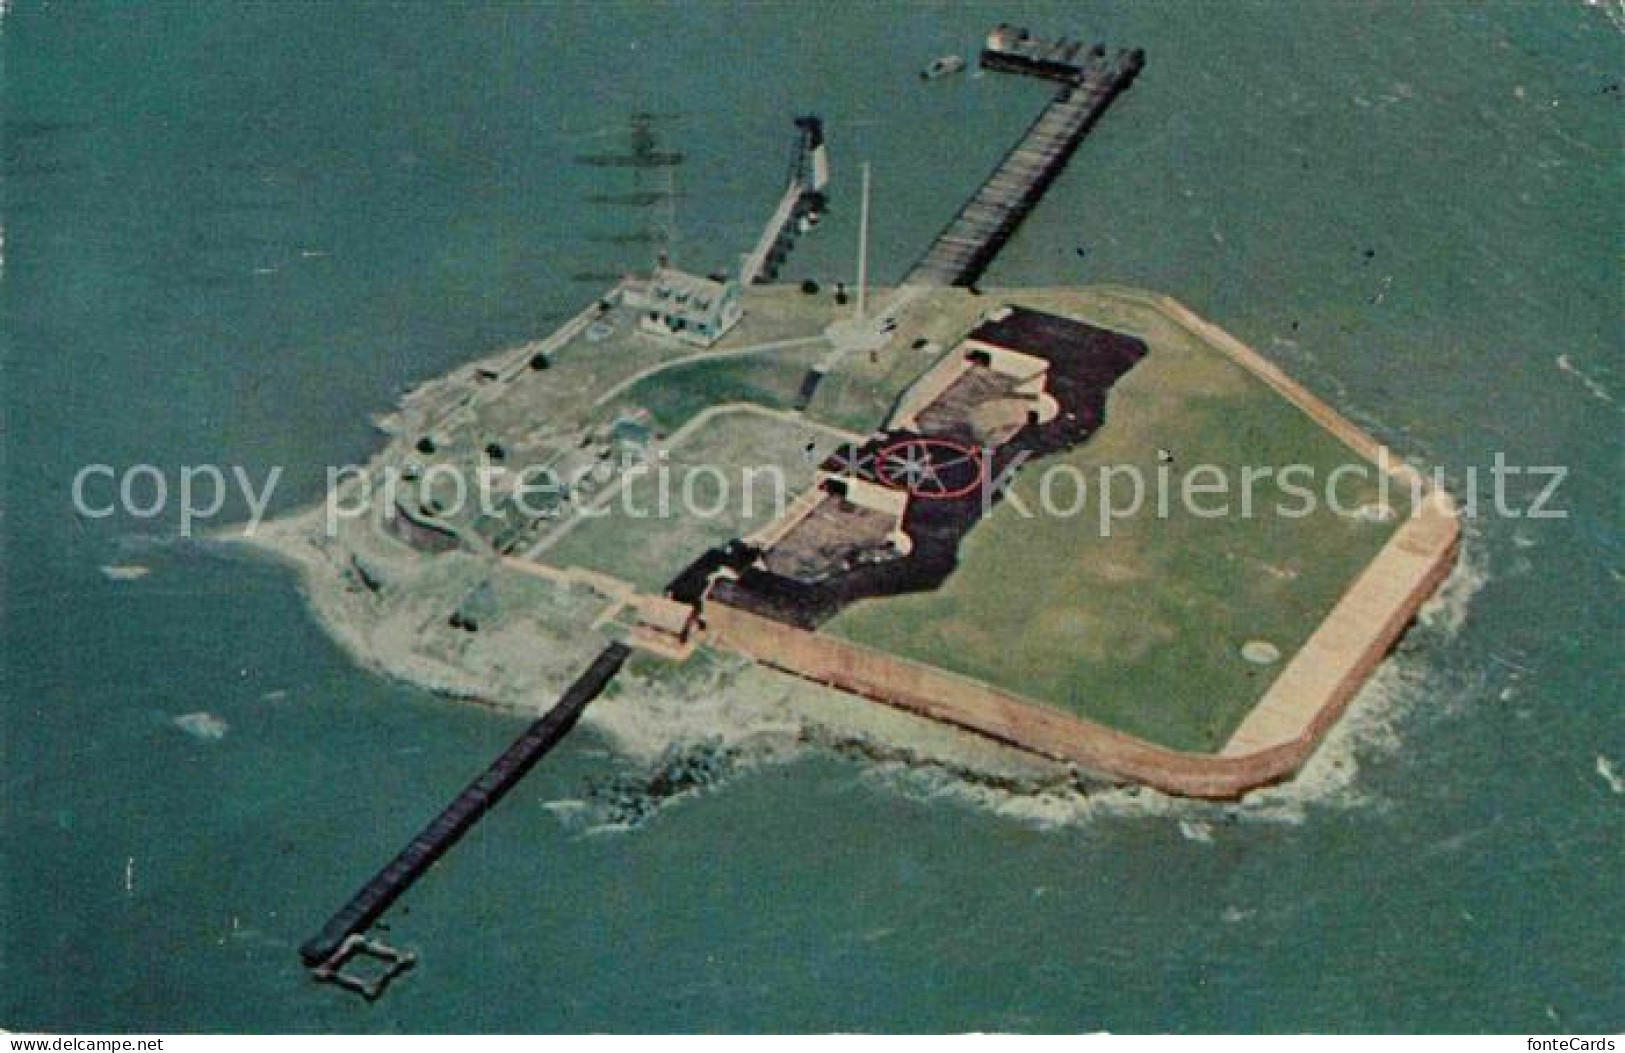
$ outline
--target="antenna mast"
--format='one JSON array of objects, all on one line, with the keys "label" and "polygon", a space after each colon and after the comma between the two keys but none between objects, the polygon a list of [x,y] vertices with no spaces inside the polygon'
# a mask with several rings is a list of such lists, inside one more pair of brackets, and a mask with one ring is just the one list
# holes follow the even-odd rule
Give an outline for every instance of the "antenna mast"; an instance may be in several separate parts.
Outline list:
[{"label": "antenna mast", "polygon": [[870,197],[870,163],[864,162],[862,166],[862,184],[859,223],[859,244],[856,305],[855,318],[860,321],[864,318],[866,309],[868,254],[868,236]]}]

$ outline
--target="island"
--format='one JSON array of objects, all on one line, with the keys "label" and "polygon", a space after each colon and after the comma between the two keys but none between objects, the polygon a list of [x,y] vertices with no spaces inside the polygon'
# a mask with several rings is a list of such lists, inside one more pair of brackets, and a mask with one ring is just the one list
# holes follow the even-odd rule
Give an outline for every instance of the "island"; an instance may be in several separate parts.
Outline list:
[{"label": "island", "polygon": [[[810,741],[889,760],[941,765],[970,780],[1076,790],[1130,784],[1177,795],[1228,800],[1290,776],[1304,763],[1454,564],[1460,529],[1450,497],[1260,355],[1167,295],[1110,285],[1069,288],[983,288],[981,278],[1102,115],[1144,68],[1142,52],[1041,39],[1006,24],[988,34],[981,66],[1055,83],[1055,96],[895,286],[871,289],[867,274],[868,171],[865,167],[855,282],[775,284],[786,255],[825,211],[829,164],[820,119],[797,117],[796,161],[778,206],[735,274],[685,272],[666,258],[620,277],[548,337],[497,352],[415,388],[379,424],[388,440],[366,465],[337,475],[325,501],[244,536],[295,567],[318,619],[359,663],[437,693],[532,714],[534,722],[300,950],[315,975],[372,996],[414,959],[364,935],[392,903],[584,717],[626,754],[656,759],[684,747],[792,749]],[[603,167],[663,168],[680,162],[636,115],[632,152],[583,158]],[[344,965],[359,954],[384,962],[384,978],[365,981]]]}]

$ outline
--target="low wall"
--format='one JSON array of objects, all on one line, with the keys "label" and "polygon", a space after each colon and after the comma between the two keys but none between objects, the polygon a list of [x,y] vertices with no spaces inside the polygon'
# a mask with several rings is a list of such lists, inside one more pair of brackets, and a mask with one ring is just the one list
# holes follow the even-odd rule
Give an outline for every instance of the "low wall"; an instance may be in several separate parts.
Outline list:
[{"label": "low wall", "polygon": [[[783,670],[1108,776],[1140,783],[1177,795],[1228,799],[1289,776],[1302,765],[1454,565],[1460,535],[1456,511],[1446,494],[1420,490],[1424,495],[1379,554],[1356,579],[1218,754],[1194,754],[1169,749],[956,674],[823,633],[805,630],[711,600],[704,605],[705,628],[712,643]],[[1134,296],[1203,339],[1259,377],[1366,458],[1377,461],[1384,448],[1251,349],[1167,297]],[[1390,456],[1385,460],[1394,476],[1420,484],[1415,472]]]},{"label": "low wall", "polygon": [[1148,305],[1261,379],[1359,455],[1383,468],[1416,499],[1411,515],[1346,592],[1223,747],[1221,756],[1246,757],[1277,746],[1303,749],[1305,759],[1377,667],[1424,602],[1438,588],[1455,563],[1461,533],[1454,503],[1385,447],[1247,345],[1167,295],[1131,294],[1124,296]]},{"label": "low wall", "polygon": [[1175,795],[1228,799],[1292,775],[1309,756],[1453,565],[1457,535],[1454,515],[1446,502],[1430,501],[1423,512],[1406,523],[1344,596],[1218,755],[1175,751],[967,678],[828,634],[805,630],[711,600],[703,608],[709,642],[776,668],[1111,777],[1138,782]]},{"label": "low wall", "polygon": [[1073,763],[1098,774],[1140,782],[1177,795],[1220,798],[1231,797],[1289,774],[1309,752],[1278,748],[1242,758],[1179,753],[951,673],[826,634],[805,630],[711,600],[705,605],[704,622],[710,643],[788,672],[942,722],[949,723],[1056,760]]},{"label": "low wall", "polygon": [[885,425],[888,429],[913,428],[918,414],[940,398],[971,368],[965,353],[966,347],[962,343],[956,345],[941,359],[911,385],[899,398]]},{"label": "low wall", "polygon": [[1314,747],[1387,654],[1423,603],[1433,594],[1455,564],[1460,529],[1453,506],[1443,494],[1430,494],[1343,596],[1278,677],[1221,750],[1221,757],[1244,757],[1281,745]]}]

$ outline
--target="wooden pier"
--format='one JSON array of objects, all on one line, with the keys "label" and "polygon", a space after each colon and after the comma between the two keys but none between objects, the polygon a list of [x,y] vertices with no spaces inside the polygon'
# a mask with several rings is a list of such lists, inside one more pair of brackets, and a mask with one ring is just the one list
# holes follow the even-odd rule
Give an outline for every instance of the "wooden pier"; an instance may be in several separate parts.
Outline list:
[{"label": "wooden pier", "polygon": [[[1108,58],[1098,46],[1083,56],[1077,65],[1064,65],[1061,58],[1075,59],[1078,48],[1068,47],[1059,52],[1044,48],[1035,60],[1017,52],[990,49],[982,55],[986,68],[1025,73],[1063,82],[1057,94],[953,220],[943,230],[905,279],[905,283],[939,286],[970,285],[978,279],[1066,165],[1083,138],[1120,92],[1127,88],[1143,65],[1143,52],[1123,50]],[[1056,71],[1069,70],[1063,77]]]},{"label": "wooden pier", "polygon": [[525,774],[571,730],[588,704],[600,694],[629,656],[629,647],[619,642],[607,646],[550,710],[532,724],[480,777],[468,786],[386,866],[367,882],[328,922],[322,930],[299,948],[305,966],[319,970],[341,952],[351,938],[363,933],[466,832],[522,779]]}]

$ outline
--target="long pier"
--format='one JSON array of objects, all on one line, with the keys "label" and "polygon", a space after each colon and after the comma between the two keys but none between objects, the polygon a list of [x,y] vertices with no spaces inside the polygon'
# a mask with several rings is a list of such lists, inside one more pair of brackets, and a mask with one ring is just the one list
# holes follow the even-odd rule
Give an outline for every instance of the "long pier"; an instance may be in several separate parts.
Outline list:
[{"label": "long pier", "polygon": [[306,967],[317,968],[334,959],[349,938],[363,933],[421,876],[528,773],[530,769],[572,729],[587,705],[597,697],[629,657],[629,647],[619,642],[608,645],[551,709],[532,724],[477,779],[468,786],[389,863],[370,880],[329,920],[322,930],[299,948]]},{"label": "long pier", "polygon": [[[1139,72],[1145,59],[1139,50],[1123,50],[1108,60],[1098,46],[1077,65],[1066,65],[1046,52],[1036,57],[994,45],[992,38],[981,60],[986,68],[1019,72],[1063,82],[1058,93],[906,276],[905,283],[939,286],[970,285],[978,279],[1055,180],[1092,126]],[[1076,55],[1075,46],[1062,52],[1068,61]]]}]

